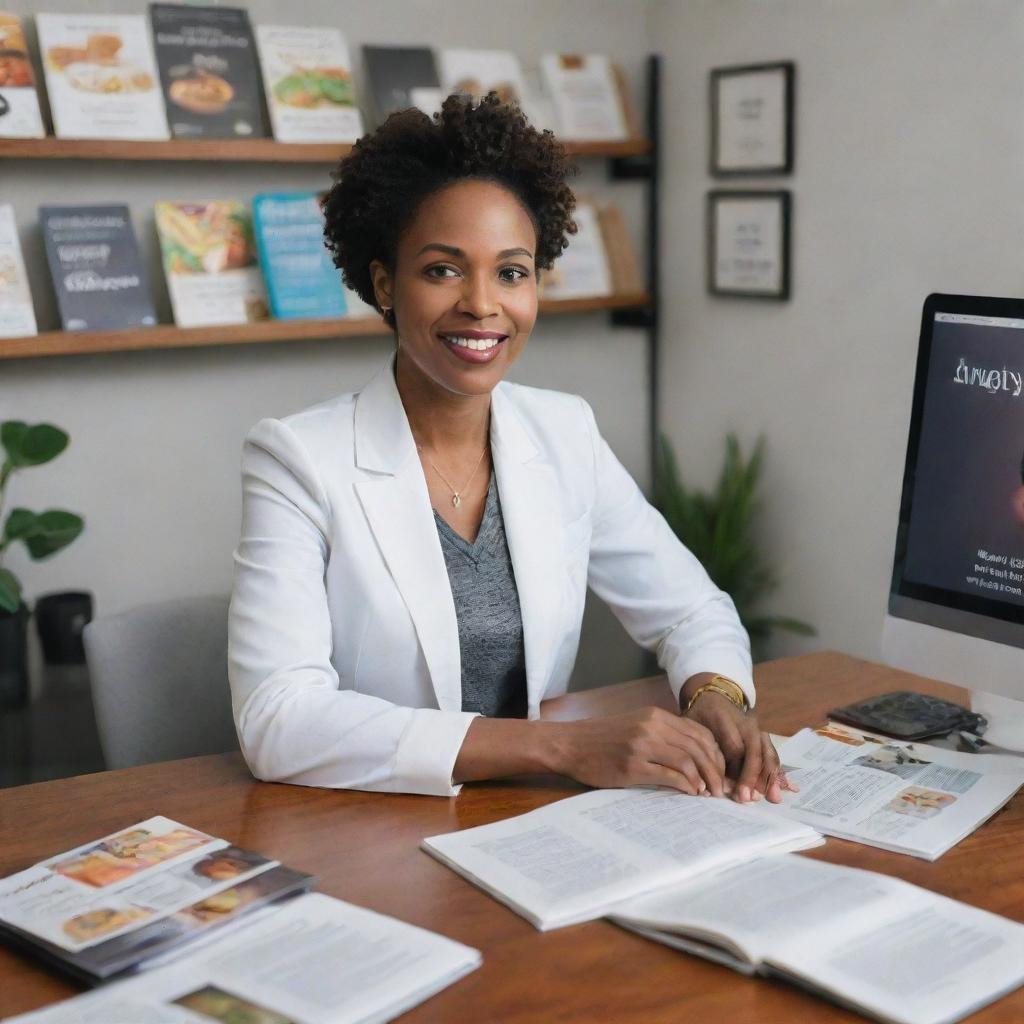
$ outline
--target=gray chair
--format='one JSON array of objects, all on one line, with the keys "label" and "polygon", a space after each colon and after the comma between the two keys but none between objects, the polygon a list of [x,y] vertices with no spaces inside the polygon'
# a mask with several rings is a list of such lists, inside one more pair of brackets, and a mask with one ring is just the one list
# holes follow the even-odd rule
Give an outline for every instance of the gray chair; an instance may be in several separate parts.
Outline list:
[{"label": "gray chair", "polygon": [[83,638],[90,673],[98,732],[108,769],[238,749],[232,715],[227,669],[227,629],[228,597],[198,597],[144,605],[120,614],[97,619],[84,628]]}]

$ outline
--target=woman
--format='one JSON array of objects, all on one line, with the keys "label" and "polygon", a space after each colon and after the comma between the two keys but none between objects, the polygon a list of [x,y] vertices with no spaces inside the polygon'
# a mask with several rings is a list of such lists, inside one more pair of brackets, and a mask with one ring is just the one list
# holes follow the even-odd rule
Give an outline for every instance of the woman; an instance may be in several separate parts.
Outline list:
[{"label": "woman", "polygon": [[[395,356],[367,387],[282,420],[262,420],[249,435],[243,455],[244,510],[231,612],[230,669],[235,717],[243,751],[255,776],[301,784],[452,795],[462,782],[532,772],[558,772],[594,786],[667,785],[688,793],[722,794],[735,779],[737,799],[779,798],[785,783],[773,746],[746,708],[754,699],[747,639],[733,608],[642,495],[597,431],[590,408],[579,397],[502,383],[529,338],[537,313],[537,271],[551,266],[574,229],[566,156],[551,135],[534,131],[519,112],[490,96],[477,104],[450,96],[436,122],[411,109],[394,115],[343,159],[325,204],[327,242],[349,286],[378,308],[397,336]],[[574,662],[587,583],[609,604],[636,641],[656,652],[685,713],[679,716],[651,708],[599,720],[561,723],[537,721],[540,700],[563,693]]]}]

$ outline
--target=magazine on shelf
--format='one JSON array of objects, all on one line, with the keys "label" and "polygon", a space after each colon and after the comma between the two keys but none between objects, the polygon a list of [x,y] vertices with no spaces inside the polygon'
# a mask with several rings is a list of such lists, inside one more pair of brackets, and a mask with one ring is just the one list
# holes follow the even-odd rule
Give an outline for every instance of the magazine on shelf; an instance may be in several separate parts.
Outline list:
[{"label": "magazine on shelf", "polygon": [[13,13],[0,10],[0,138],[43,138],[45,133],[35,81],[35,77],[26,42],[21,18]]},{"label": "magazine on shelf", "polygon": [[305,894],[252,915],[230,933],[169,964],[44,1009],[8,1019],[8,1024],[154,1023],[193,1024],[208,1020],[257,1024],[359,1024],[388,1021],[420,1003],[478,967],[482,961],[478,951],[431,932],[321,894]]},{"label": "magazine on shelf", "polygon": [[789,776],[800,785],[800,793],[785,793],[777,811],[827,834],[933,861],[978,828],[1013,796],[1024,783],[1024,759],[1008,758],[981,763],[977,755],[962,754],[922,744],[870,737],[846,726],[831,724],[815,730],[804,729],[782,745],[778,753]]},{"label": "magazine on shelf", "polygon": [[530,921],[541,931],[599,918],[624,900],[770,854],[809,848],[825,842],[815,830],[785,819],[761,805],[742,805],[723,799],[687,796],[671,790],[637,788],[600,790],[562,800],[516,817],[423,840],[422,848]]},{"label": "magazine on shelf", "polygon": [[418,106],[430,115],[434,112],[434,99],[422,105],[416,101],[424,96],[423,89],[441,97],[440,82],[433,50],[427,47],[362,46],[364,64],[375,114],[378,121],[383,121],[392,112]]},{"label": "magazine on shelf", "polygon": [[35,17],[50,107],[57,137],[79,139],[161,140],[170,138],[146,19],[143,15],[81,14],[40,14]]},{"label": "magazine on shelf", "polygon": [[458,93],[469,95],[477,99],[493,90],[503,102],[525,106],[527,93],[519,58],[511,52],[491,50],[445,49],[439,55],[441,86],[445,94]]},{"label": "magazine on shelf", "polygon": [[629,134],[613,67],[605,54],[545,54],[541,60],[541,71],[547,91],[555,107],[560,136],[565,140],[578,141],[611,141],[627,139]]},{"label": "magazine on shelf", "polygon": [[38,333],[28,281],[19,241],[13,207],[9,204],[0,204],[0,338],[29,337]]},{"label": "magazine on shelf", "polygon": [[611,278],[613,294],[622,295],[637,293],[644,289],[637,254],[621,210],[616,204],[608,203],[598,207],[598,218],[603,244]]},{"label": "magazine on shelf", "polygon": [[69,331],[124,329],[154,325],[157,321],[128,206],[112,204],[80,206],[44,206],[39,208],[39,220],[63,329]]},{"label": "magazine on shelf", "polygon": [[346,298],[340,271],[336,269],[324,243],[324,219],[317,194],[312,192],[258,194],[253,201],[253,218],[260,263],[266,284],[273,316],[277,319],[342,317],[346,312]]},{"label": "magazine on shelf", "polygon": [[176,324],[183,327],[251,322],[268,318],[266,290],[257,263],[251,216],[241,202],[219,200],[207,202],[159,202],[154,209],[166,276]]},{"label": "magazine on shelf", "polygon": [[342,33],[336,29],[270,25],[258,25],[256,31],[264,85],[274,138],[283,142],[329,142],[352,143],[363,134],[362,116],[356,102],[349,51]]},{"label": "magazine on shelf", "polygon": [[647,895],[616,907],[610,916],[615,922],[649,938],[744,972],[781,978],[872,1017],[895,1024],[942,1024],[959,1020],[1024,983],[1024,925],[941,896],[895,878],[795,855],[783,855],[745,864],[718,875]]},{"label": "magazine on shelf", "polygon": [[545,299],[565,299],[607,296],[613,294],[612,274],[606,252],[597,208],[590,202],[580,201],[574,211],[573,218],[577,226],[577,232],[569,237],[569,245],[556,260],[552,268],[543,272],[541,278],[541,297]]},{"label": "magazine on shelf", "polygon": [[176,138],[251,138],[269,136],[255,42],[247,11],[241,8],[152,3],[150,13],[157,60],[172,134]]}]

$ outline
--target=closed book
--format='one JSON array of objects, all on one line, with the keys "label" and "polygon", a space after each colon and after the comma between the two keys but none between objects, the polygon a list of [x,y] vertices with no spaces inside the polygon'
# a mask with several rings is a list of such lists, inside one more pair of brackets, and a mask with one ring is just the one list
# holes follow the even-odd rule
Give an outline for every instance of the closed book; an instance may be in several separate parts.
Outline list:
[{"label": "closed book", "polygon": [[429,47],[362,46],[363,59],[374,111],[379,122],[384,120],[390,114],[396,111],[418,106],[413,90],[439,90],[440,84],[434,53]]},{"label": "closed book", "polygon": [[33,336],[38,332],[18,236],[13,206],[4,203],[0,208],[0,338]]},{"label": "closed book", "polygon": [[628,132],[613,68],[606,54],[545,54],[541,61],[541,69],[545,84],[555,106],[560,136],[566,140],[583,141],[608,141],[626,139]]},{"label": "closed book", "polygon": [[10,12],[0,12],[0,138],[42,138],[45,134],[32,64],[29,56],[21,18]]},{"label": "closed book", "polygon": [[558,258],[551,269],[544,271],[541,278],[542,294],[543,299],[571,299],[607,296],[613,293],[612,273],[605,249],[597,208],[590,202],[580,201],[573,215],[578,231],[570,236],[569,245]]}]

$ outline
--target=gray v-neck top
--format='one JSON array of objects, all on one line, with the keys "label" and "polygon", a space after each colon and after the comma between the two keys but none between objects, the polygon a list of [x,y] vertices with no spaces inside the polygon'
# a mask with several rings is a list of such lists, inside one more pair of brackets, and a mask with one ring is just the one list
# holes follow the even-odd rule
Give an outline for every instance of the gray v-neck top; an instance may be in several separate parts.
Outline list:
[{"label": "gray v-neck top", "polygon": [[496,480],[492,473],[478,535],[472,545],[459,535],[435,510],[435,520],[447,567],[457,617],[461,659],[462,709],[494,717],[525,717],[527,709],[525,654],[520,604],[504,528]]}]

